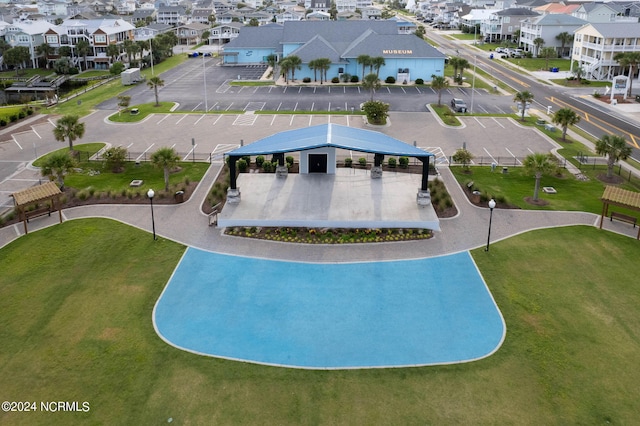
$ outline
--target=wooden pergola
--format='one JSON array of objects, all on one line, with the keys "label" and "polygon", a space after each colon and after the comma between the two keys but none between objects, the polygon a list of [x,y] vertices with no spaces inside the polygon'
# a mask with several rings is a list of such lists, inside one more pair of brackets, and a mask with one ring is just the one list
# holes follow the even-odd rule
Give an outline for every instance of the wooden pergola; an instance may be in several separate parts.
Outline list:
[{"label": "wooden pergola", "polygon": [[[601,198],[603,205],[603,209],[600,220],[600,229],[602,229],[604,217],[608,216],[609,205],[612,205],[625,208],[636,211],[640,211],[640,193],[626,190],[618,187],[611,186],[607,186]],[[637,239],[640,239],[640,227],[639,227]]]},{"label": "wooden pergola", "polygon": [[[46,214],[51,214],[51,212],[56,210],[56,202],[58,205],[59,219],[62,224],[61,205],[59,199],[62,193],[55,182],[48,182],[43,184],[31,187],[24,190],[13,193],[14,202],[19,214],[19,218],[23,221],[25,234],[28,233],[27,225],[29,218]],[[49,205],[43,208],[37,208],[31,211],[25,211],[26,207],[41,202],[49,203]]]}]

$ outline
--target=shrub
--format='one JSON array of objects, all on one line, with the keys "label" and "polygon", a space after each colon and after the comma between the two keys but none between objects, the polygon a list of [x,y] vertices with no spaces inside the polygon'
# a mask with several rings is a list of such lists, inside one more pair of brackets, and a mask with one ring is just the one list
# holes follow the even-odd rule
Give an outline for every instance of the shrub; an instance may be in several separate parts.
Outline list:
[{"label": "shrub", "polygon": [[251,163],[251,157],[247,155],[247,156],[240,157],[246,161],[247,165],[250,165]]},{"label": "shrub", "polygon": [[391,168],[395,168],[397,164],[397,161],[395,157],[390,157],[388,161],[388,166]]},{"label": "shrub", "polygon": [[[593,93],[593,97],[597,99],[601,98],[602,95],[598,92],[594,92],[596,93]],[[0,120],[0,125],[2,125],[1,121]]]},{"label": "shrub", "polygon": [[103,156],[105,163],[105,167],[109,169],[115,173],[122,171],[127,157],[127,149],[123,147],[111,147],[104,152]]},{"label": "shrub", "polygon": [[256,166],[259,168],[261,168],[264,162],[264,156],[260,155],[259,154],[256,158]]},{"label": "shrub", "polygon": [[287,167],[292,167],[294,162],[294,157],[292,156],[286,156],[285,159],[286,164],[287,162]]},{"label": "shrub", "polygon": [[363,167],[366,167],[367,163],[367,161],[365,157],[360,157],[358,160],[359,165]]},{"label": "shrub", "polygon": [[2,118],[1,120],[0,118],[0,126],[6,126],[7,124],[7,123],[6,119]]},{"label": "shrub", "polygon": [[400,158],[399,156],[399,163],[400,167],[404,169],[408,167],[409,163],[409,158],[405,156],[401,156]]},{"label": "shrub", "polygon": [[359,81],[359,77],[356,75],[351,76],[351,80],[350,78],[351,83],[358,83]]},{"label": "shrub", "polygon": [[345,158],[344,163],[345,167],[351,168],[352,166],[352,162],[353,162],[352,158]]},{"label": "shrub", "polygon": [[26,108],[25,111],[28,116],[32,115],[34,112],[32,108]]},{"label": "shrub", "polygon": [[243,157],[236,162],[237,167],[239,172],[243,173],[246,172],[248,165],[245,159]]},{"label": "shrub", "polygon": [[338,77],[333,77],[331,80],[331,82],[335,84],[335,83],[339,83],[340,81]]},{"label": "shrub", "polygon": [[17,114],[11,114],[9,117],[10,122],[12,122],[12,123],[18,120],[18,118]]},{"label": "shrub", "polygon": [[389,76],[385,79],[385,83],[389,84],[393,84],[397,81],[396,80],[393,76]]},{"label": "shrub", "polygon": [[303,83],[310,83],[311,81],[310,77],[304,77],[303,79]]},{"label": "shrub", "polygon": [[418,85],[422,85],[424,84],[424,80],[421,78],[419,78],[415,80],[415,84]]},{"label": "shrub", "polygon": [[346,83],[350,81],[351,77],[351,75],[347,73],[343,73],[341,77],[341,80]]},{"label": "shrub", "polygon": [[22,119],[26,117],[26,115],[25,111],[22,110],[18,112],[18,119]]},{"label": "shrub", "polygon": [[385,125],[388,114],[389,108],[389,104],[380,101],[374,100],[376,101],[368,101],[363,104],[362,109],[365,113],[368,121],[372,124]]}]

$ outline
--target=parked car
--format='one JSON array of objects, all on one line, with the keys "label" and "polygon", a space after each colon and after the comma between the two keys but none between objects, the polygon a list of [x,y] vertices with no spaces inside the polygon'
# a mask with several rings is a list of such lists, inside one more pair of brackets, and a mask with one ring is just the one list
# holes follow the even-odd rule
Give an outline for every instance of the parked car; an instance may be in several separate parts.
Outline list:
[{"label": "parked car", "polygon": [[511,57],[514,58],[520,58],[524,57],[524,51],[521,49],[511,49],[510,54]]},{"label": "parked car", "polygon": [[467,106],[464,100],[457,98],[453,98],[451,101],[451,108],[454,112],[461,113],[466,113],[467,111]]},{"label": "parked car", "polygon": [[507,50],[507,48],[501,47],[497,47],[495,50],[496,53],[508,53]]}]

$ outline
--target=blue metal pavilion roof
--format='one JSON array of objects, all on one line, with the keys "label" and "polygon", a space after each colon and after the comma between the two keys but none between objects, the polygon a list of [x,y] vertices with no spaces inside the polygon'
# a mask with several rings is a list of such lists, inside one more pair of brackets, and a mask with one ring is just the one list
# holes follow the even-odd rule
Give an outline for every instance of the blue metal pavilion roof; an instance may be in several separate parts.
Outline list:
[{"label": "blue metal pavilion roof", "polygon": [[310,127],[281,132],[256,141],[250,144],[226,153],[229,156],[235,156],[256,155],[302,151],[323,147],[332,147],[356,151],[389,155],[413,157],[424,157],[435,156],[433,154],[381,133],[373,131],[359,129],[333,124],[324,124]]}]

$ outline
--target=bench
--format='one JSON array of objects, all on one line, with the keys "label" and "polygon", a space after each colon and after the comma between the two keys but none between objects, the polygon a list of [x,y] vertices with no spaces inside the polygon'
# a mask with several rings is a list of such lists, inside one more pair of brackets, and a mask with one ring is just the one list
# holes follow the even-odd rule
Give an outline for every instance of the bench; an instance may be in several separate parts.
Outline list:
[{"label": "bench", "polygon": [[39,208],[34,210],[28,211],[25,212],[25,218],[27,222],[28,223],[29,223],[29,219],[32,218],[42,216],[46,214],[46,215],[51,216],[51,212],[52,210],[50,206],[46,206],[46,207]]},{"label": "bench", "polygon": [[610,220],[613,221],[614,218],[621,221],[633,224],[634,229],[637,223],[637,218],[632,216],[627,215],[617,212],[611,212],[610,216]]}]

